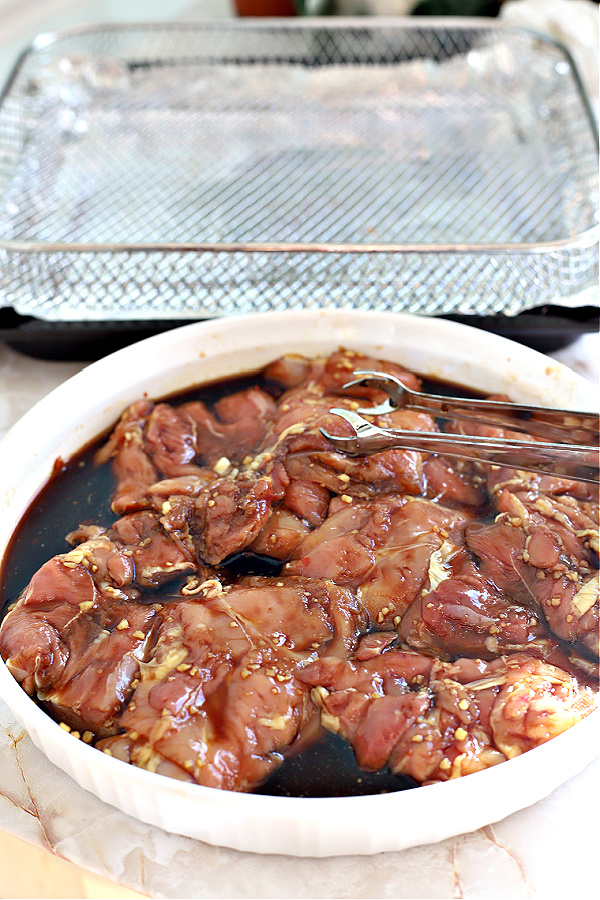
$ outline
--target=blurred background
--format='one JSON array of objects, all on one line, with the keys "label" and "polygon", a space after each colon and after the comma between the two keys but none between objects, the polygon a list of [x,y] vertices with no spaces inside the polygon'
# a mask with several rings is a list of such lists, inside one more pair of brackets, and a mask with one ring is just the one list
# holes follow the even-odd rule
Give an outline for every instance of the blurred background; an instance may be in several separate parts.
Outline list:
[{"label": "blurred background", "polygon": [[252,16],[307,15],[385,16],[408,15],[500,17],[518,24],[541,30],[566,44],[574,55],[594,107],[598,111],[598,78],[599,6],[596,0],[477,0],[197,0],[193,2],[185,0],[117,0],[0,0],[0,84],[4,83],[19,53],[39,33],[92,22],[152,21],[169,19],[183,21],[234,15]]}]

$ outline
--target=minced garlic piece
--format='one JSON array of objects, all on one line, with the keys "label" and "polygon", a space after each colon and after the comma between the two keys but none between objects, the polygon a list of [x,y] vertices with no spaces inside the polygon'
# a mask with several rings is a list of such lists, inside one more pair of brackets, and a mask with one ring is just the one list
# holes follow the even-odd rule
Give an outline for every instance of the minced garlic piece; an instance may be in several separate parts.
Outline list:
[{"label": "minced garlic piece", "polygon": [[224,476],[229,470],[231,465],[230,461],[227,457],[223,456],[214,464],[213,468],[216,474],[220,476]]},{"label": "minced garlic piece", "polygon": [[585,583],[575,595],[572,602],[580,614],[583,615],[593,607],[598,602],[600,590],[600,582],[598,577],[594,577]]},{"label": "minced garlic piece", "polygon": [[258,722],[262,725],[266,727],[270,728],[274,730],[284,730],[288,722],[288,718],[284,716],[279,715],[272,718],[263,717],[259,717]]}]

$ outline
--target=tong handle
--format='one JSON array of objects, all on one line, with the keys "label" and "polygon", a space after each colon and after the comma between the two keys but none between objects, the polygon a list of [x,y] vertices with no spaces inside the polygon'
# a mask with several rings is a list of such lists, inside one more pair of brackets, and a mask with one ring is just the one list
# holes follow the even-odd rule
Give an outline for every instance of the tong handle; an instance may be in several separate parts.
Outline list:
[{"label": "tong handle", "polygon": [[418,432],[379,428],[350,410],[334,408],[330,412],[339,415],[352,425],[357,437],[336,437],[321,429],[322,433],[335,448],[351,455],[370,455],[387,449],[398,448],[447,455],[473,461],[482,462],[593,483],[600,483],[600,454],[598,449],[587,445],[534,442],[500,438],[488,438],[428,432]]},{"label": "tong handle", "polygon": [[355,379],[345,387],[362,384],[378,387],[388,394],[389,400],[371,409],[361,408],[358,412],[375,415],[390,412],[395,409],[407,407],[430,413],[438,418],[473,422],[516,431],[521,431],[549,440],[571,444],[598,446],[600,435],[600,418],[598,414],[520,404],[510,402],[481,399],[468,399],[416,392],[408,388],[396,377],[387,373],[366,370],[354,372]]}]

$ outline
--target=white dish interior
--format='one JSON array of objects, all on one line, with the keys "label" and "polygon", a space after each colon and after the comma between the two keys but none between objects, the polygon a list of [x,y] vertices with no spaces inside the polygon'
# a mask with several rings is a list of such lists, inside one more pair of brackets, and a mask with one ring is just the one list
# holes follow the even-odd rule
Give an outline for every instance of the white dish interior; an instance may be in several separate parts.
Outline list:
[{"label": "white dish interior", "polygon": [[[257,369],[287,351],[315,357],[343,346],[399,362],[416,372],[489,392],[507,392],[514,400],[575,409],[596,409],[597,400],[593,386],[558,363],[515,343],[452,322],[393,314],[335,310],[308,311],[260,314],[189,325],[144,341],[94,363],[55,390],[28,412],[0,442],[0,501],[4,509],[0,525],[0,553],[4,552],[21,517],[48,479],[57,458],[67,459],[113,424],[127,404],[145,395],[155,399],[197,384]],[[0,662],[0,694],[46,756],[83,787],[128,814],[169,831],[238,850],[306,856],[370,854],[433,842],[481,827],[536,802],[585,767],[596,756],[600,711],[551,741],[499,766],[455,780],[391,794],[340,798],[291,798],[232,793],[184,783],[129,766],[92,748],[65,732],[27,696]]]}]

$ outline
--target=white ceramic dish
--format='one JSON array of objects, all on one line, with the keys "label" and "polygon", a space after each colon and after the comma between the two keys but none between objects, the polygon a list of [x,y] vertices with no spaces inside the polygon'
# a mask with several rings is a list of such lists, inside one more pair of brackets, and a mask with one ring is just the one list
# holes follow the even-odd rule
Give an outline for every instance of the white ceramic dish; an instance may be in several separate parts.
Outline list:
[{"label": "white ceramic dish", "polygon": [[[31,501],[49,477],[56,457],[67,458],[113,423],[127,404],[145,394],[157,398],[193,385],[240,372],[254,370],[286,351],[315,355],[344,346],[401,362],[414,371],[489,391],[502,391],[521,401],[581,409],[596,409],[597,400],[593,386],[556,362],[512,342],[455,323],[393,314],[334,310],[258,314],[191,325],[148,339],[91,365],[43,399],[15,425],[0,443],[0,553],[4,552],[13,531]],[[585,767],[597,754],[600,710],[547,744],[501,765],[463,778],[394,794],[340,798],[290,798],[239,794],[183,783],[135,768],[98,752],[65,732],[31,701],[0,662],[0,694],[48,758],[89,791],[128,814],[172,832],[240,850],[306,856],[370,854],[433,842],[480,827],[536,802]]]}]

